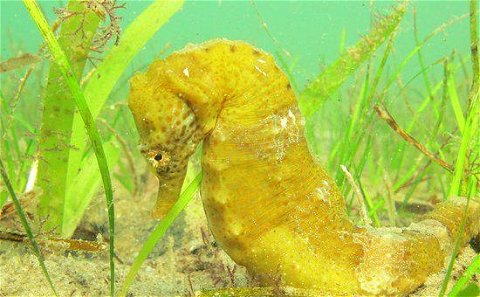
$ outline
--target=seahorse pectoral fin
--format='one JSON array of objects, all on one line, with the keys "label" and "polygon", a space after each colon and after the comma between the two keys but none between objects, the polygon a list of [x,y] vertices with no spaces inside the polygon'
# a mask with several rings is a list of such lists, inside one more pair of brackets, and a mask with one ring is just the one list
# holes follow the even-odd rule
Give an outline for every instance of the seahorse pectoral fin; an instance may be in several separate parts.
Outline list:
[{"label": "seahorse pectoral fin", "polygon": [[156,203],[152,211],[152,217],[159,219],[163,218],[173,206],[175,204],[179,197],[186,172],[184,172],[174,177],[167,179],[162,178],[158,176],[159,182],[159,186]]}]

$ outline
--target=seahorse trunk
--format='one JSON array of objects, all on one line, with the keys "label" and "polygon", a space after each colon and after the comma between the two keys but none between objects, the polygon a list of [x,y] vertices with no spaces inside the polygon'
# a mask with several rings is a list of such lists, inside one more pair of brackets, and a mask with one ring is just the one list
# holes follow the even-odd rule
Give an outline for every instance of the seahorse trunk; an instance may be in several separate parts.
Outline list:
[{"label": "seahorse trunk", "polygon": [[[314,288],[329,294],[407,294],[425,282],[429,275],[442,269],[461,222],[465,204],[457,202],[445,202],[422,221],[407,228],[369,228],[357,227],[348,220],[343,198],[334,182],[310,155],[303,133],[304,122],[296,105],[295,95],[286,77],[276,65],[272,56],[245,43],[223,40],[219,40],[188,48],[152,65],[147,74],[140,77],[141,83],[134,83],[129,103],[137,123],[144,144],[153,150],[166,144],[159,140],[175,134],[175,128],[163,121],[165,110],[183,103],[195,118],[196,136],[185,140],[191,146],[204,138],[202,164],[204,175],[202,186],[202,199],[211,230],[221,247],[237,262],[268,284],[280,278],[284,284],[302,288]],[[463,243],[480,230],[480,206],[472,201],[468,213]],[[180,144],[168,152],[174,156],[178,154],[189,159]],[[155,109],[156,104],[164,106],[160,111],[147,113],[140,106]],[[155,124],[144,127],[145,118]]]}]

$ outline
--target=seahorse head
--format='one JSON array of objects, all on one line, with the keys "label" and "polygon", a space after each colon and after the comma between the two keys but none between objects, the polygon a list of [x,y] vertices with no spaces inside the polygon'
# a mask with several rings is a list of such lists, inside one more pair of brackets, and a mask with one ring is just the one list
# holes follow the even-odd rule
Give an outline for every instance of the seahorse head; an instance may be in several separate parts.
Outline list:
[{"label": "seahorse head", "polygon": [[189,157],[192,155],[201,139],[196,116],[189,106],[174,92],[170,90],[167,85],[163,85],[158,73],[153,65],[146,74],[136,74],[131,81],[131,89],[128,103],[140,135],[140,150],[159,180],[159,190],[156,205],[153,211],[152,216],[159,218],[165,215],[178,198],[186,172]]}]

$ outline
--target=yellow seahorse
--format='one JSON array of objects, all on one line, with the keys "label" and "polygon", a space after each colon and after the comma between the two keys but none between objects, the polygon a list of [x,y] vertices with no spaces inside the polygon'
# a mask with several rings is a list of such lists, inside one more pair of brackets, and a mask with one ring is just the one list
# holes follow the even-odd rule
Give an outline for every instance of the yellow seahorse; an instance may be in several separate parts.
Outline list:
[{"label": "yellow seahorse", "polygon": [[[245,267],[267,284],[280,277],[283,284],[301,288],[312,288],[328,294],[406,294],[423,284],[429,275],[442,269],[449,256],[465,210],[465,201],[457,198],[441,204],[421,221],[406,228],[381,228],[357,227],[347,218],[345,202],[334,182],[310,154],[303,132],[304,121],[297,106],[295,95],[287,78],[277,66],[272,56],[241,41],[216,40],[197,45],[192,45],[162,60],[153,63],[145,74],[137,74],[131,81],[129,104],[141,138],[142,152],[154,169],[159,180],[159,192],[154,214],[159,217],[166,213],[178,197],[185,175],[188,159],[203,139],[202,167],[204,174],[201,190],[204,207],[211,231],[222,248],[239,264]],[[467,212],[467,221],[462,238],[462,246],[480,230],[480,205],[472,201]]]}]

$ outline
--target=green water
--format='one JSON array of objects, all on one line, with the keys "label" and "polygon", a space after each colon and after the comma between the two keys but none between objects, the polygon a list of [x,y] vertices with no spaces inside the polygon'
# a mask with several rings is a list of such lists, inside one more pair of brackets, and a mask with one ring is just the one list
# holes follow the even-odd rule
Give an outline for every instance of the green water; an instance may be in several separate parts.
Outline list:
[{"label": "green water", "polygon": [[[338,56],[343,33],[347,48],[369,31],[371,23],[376,13],[385,13],[396,1],[256,1],[255,6],[249,1],[187,1],[183,9],[172,18],[168,24],[161,29],[132,63],[132,70],[143,68],[153,60],[166,43],[172,44],[171,50],[179,49],[188,43],[197,43],[216,38],[223,38],[244,40],[270,52],[274,52],[275,47],[271,39],[267,34],[258,16],[259,13],[267,25],[270,32],[282,48],[290,53],[295,75],[300,82],[304,82],[318,74],[319,70]],[[417,13],[418,29],[420,40],[441,25],[450,21],[454,18],[468,13],[469,1],[413,1],[410,11],[402,22],[395,45],[395,60],[402,61],[415,46],[413,31],[413,8]],[[27,52],[36,52],[42,39],[36,27],[30,18],[21,1],[1,1],[1,55],[3,60],[18,54],[11,51],[12,45]],[[428,65],[449,54],[454,50],[464,56],[468,55],[468,18],[464,18],[433,38],[423,50],[425,58],[425,64]],[[126,1],[126,9],[117,11],[122,18],[121,24],[123,29],[145,8],[149,5],[150,1]],[[64,5],[64,1],[39,1],[50,21],[54,20],[53,8]],[[406,80],[419,71],[418,59],[412,59],[403,75]],[[434,74],[443,72],[441,64],[434,69]]]}]

